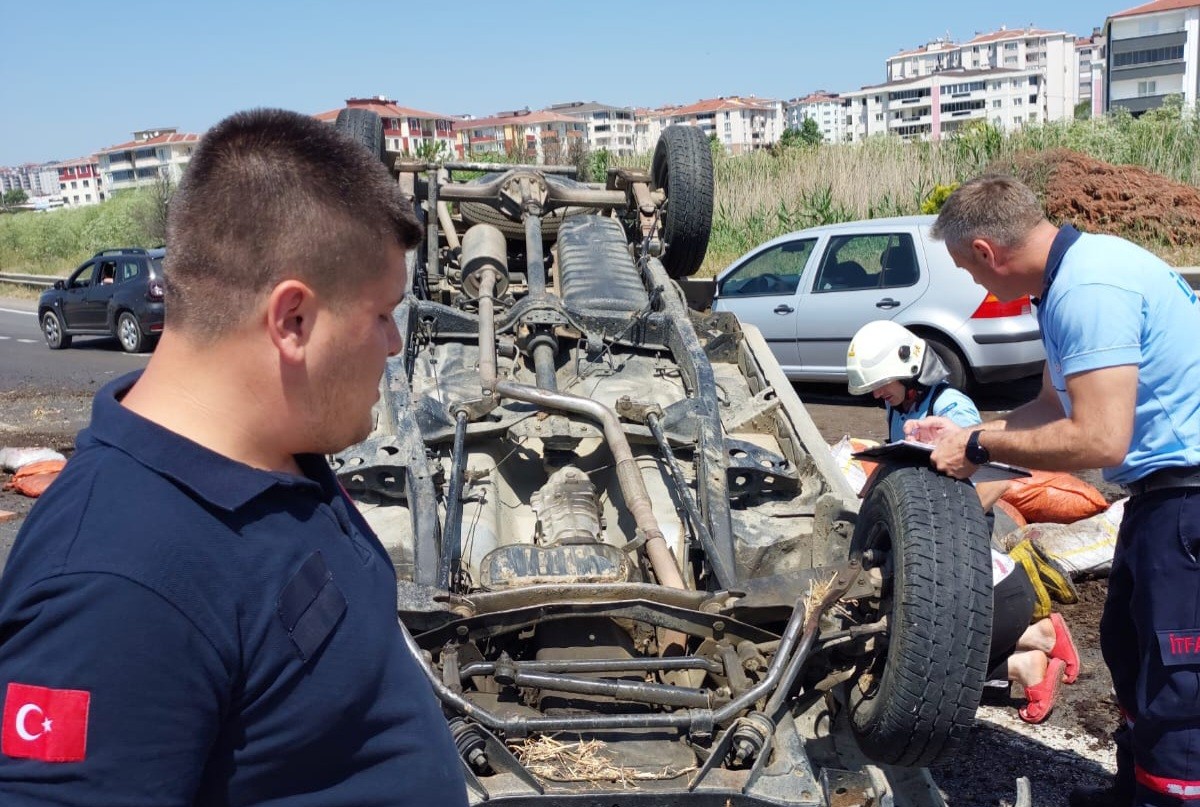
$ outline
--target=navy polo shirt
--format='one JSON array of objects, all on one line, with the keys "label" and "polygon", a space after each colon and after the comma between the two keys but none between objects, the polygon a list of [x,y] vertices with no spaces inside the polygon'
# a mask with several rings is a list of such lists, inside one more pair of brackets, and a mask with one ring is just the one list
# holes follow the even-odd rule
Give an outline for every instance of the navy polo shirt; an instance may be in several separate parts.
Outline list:
[{"label": "navy polo shirt", "polygon": [[50,803],[123,807],[181,805],[466,805],[462,767],[439,706],[417,661],[407,650],[397,625],[395,576],[385,550],[347,499],[321,456],[297,457],[307,477],[260,471],[223,457],[133,414],[118,402],[137,374],[106,385],[96,396],[91,426],[79,435],[76,455],[26,519],[0,583],[0,695],[4,695],[0,801],[6,807]]}]

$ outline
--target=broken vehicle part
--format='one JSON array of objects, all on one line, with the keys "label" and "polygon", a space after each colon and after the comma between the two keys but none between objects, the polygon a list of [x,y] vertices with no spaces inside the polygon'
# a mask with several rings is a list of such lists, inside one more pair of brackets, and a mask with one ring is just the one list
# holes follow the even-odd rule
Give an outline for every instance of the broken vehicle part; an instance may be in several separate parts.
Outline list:
[{"label": "broken vehicle part", "polygon": [[[691,312],[677,281],[700,268],[713,215],[711,150],[699,128],[667,127],[648,170],[616,167],[603,184],[578,181],[568,166],[397,162],[397,180],[423,218],[426,242],[409,255],[409,293],[394,315],[405,349],[387,363],[372,436],[331,460],[397,567],[401,626],[451,724],[474,803],[527,804],[709,804],[787,805],[940,803],[923,766],[949,752],[971,723],[982,689],[991,601],[987,543],[974,490],[928,469],[907,468],[888,475],[863,503],[849,487],[760,333],[731,317]],[[905,689],[914,674],[929,684],[919,691]],[[373,147],[358,125],[346,131]]]}]

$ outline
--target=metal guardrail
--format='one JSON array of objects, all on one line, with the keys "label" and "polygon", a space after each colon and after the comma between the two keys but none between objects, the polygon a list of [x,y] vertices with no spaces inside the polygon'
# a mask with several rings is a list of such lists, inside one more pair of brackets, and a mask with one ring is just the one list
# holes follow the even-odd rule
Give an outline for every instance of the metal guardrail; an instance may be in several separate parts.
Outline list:
[{"label": "metal guardrail", "polygon": [[66,279],[53,276],[12,273],[0,273],[0,283],[12,283],[14,284],[48,288],[53,286],[56,281]]}]

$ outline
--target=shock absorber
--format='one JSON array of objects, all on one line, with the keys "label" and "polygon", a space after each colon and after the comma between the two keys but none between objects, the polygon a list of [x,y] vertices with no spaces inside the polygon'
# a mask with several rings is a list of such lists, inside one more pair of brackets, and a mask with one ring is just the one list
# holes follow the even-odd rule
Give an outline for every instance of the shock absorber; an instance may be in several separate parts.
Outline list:
[{"label": "shock absorber", "polygon": [[460,716],[449,720],[449,728],[459,754],[471,767],[476,773],[485,773],[488,769],[489,765],[487,757],[484,751],[485,741],[483,737],[475,726],[464,718]]}]

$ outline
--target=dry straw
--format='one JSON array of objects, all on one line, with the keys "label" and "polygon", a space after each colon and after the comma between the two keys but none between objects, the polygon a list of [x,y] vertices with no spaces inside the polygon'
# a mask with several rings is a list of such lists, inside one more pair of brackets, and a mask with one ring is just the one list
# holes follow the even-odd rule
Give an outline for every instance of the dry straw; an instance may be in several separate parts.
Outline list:
[{"label": "dry straw", "polygon": [[512,744],[512,749],[520,762],[537,777],[544,780],[560,782],[601,782],[610,783],[622,789],[635,789],[639,780],[671,779],[695,770],[695,767],[680,769],[665,767],[655,772],[617,765],[606,751],[606,743],[596,739],[563,742],[552,736],[538,736]]}]

